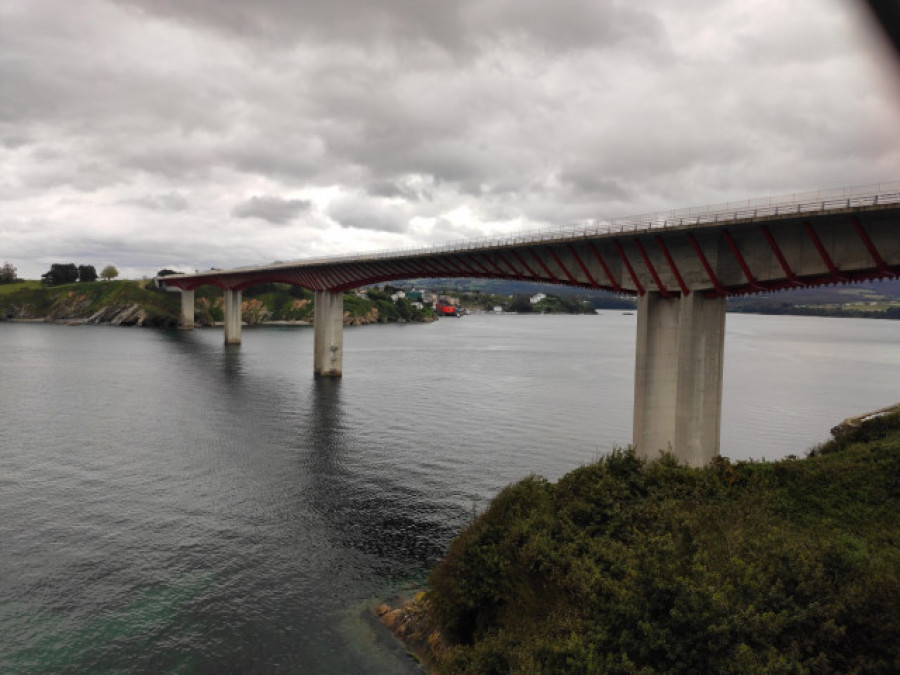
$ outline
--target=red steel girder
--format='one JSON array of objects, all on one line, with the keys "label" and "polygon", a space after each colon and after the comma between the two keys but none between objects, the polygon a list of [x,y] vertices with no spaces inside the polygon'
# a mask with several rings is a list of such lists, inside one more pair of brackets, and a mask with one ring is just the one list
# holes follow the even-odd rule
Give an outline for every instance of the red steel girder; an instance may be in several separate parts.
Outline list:
[{"label": "red steel girder", "polygon": [[419,261],[411,260],[398,260],[397,263],[402,272],[411,275],[412,277],[423,276],[423,268],[416,263]]},{"label": "red steel girder", "polygon": [[325,287],[324,290],[330,290],[339,285],[341,281],[334,268],[330,266],[321,268],[319,273],[321,278],[325,283]]},{"label": "red steel girder", "polygon": [[352,274],[349,275],[349,279],[356,284],[356,288],[360,287],[364,285],[362,282],[367,276],[368,272],[368,266],[364,263],[354,264],[352,268]]},{"label": "red steel girder", "polygon": [[402,268],[403,267],[398,266],[396,261],[384,262],[384,267],[390,272],[392,279],[399,279],[409,273]]},{"label": "red steel girder", "polygon": [[392,279],[394,275],[393,271],[385,268],[381,263],[373,261],[366,263],[366,267],[371,271],[362,281],[367,282],[360,285],[368,285],[372,283],[376,283],[380,280]]},{"label": "red steel girder", "polygon": [[727,230],[723,228],[722,234],[744,275],[750,287],[760,290],[764,290],[764,286],[757,281],[750,270],[748,265],[737,247],[736,243],[733,238]]},{"label": "red steel girder", "polygon": [[296,285],[306,288],[311,288],[305,274],[300,270],[292,270],[292,276]]},{"label": "red steel girder", "polygon": [[496,254],[500,260],[502,262],[511,270],[513,277],[518,280],[522,279],[521,271],[520,273],[508,260],[501,251],[497,251]]},{"label": "red steel girder", "polygon": [[311,282],[310,289],[315,290],[327,290],[327,283],[321,272],[321,268],[311,268],[307,271],[307,275]]},{"label": "red steel girder", "polygon": [[334,266],[332,270],[334,277],[340,282],[340,286],[348,283],[352,283],[353,278],[351,274],[350,275],[351,270],[342,266]]},{"label": "red steel girder", "polygon": [[481,257],[487,260],[490,265],[496,270],[497,274],[501,277],[506,277],[507,273],[500,268],[491,256],[486,253],[482,253]]},{"label": "red steel girder", "polygon": [[532,256],[542,269],[546,272],[547,276],[547,281],[550,281],[554,283],[558,283],[559,279],[551,272],[543,260],[538,256],[536,252],[532,247],[528,249]]},{"label": "red steel girder", "polygon": [[667,288],[661,281],[646,251],[639,238],[635,237],[633,240],[654,282],[657,286],[662,297],[667,298],[673,297],[672,293]]},{"label": "red steel girder", "polygon": [[479,277],[483,277],[490,274],[482,267],[481,271],[476,270],[471,263],[474,261],[464,254],[459,254],[459,262],[463,270],[468,276]]},{"label": "red steel girder", "polygon": [[535,273],[528,263],[520,254],[516,249],[512,249],[512,253],[516,258],[525,268],[531,276],[531,280],[539,280],[542,278],[536,273]]},{"label": "red steel girder", "polygon": [[591,287],[595,288],[599,288],[599,284],[594,280],[587,267],[578,254],[575,248],[572,244],[569,244],[568,247],[571,253],[583,272],[590,283]]},{"label": "red steel girder", "polygon": [[715,289],[714,296],[724,296],[727,294],[724,288],[719,281],[695,237],[692,232],[687,232],[686,234],[705,271],[710,281],[713,285]]},{"label": "red steel girder", "polygon": [[463,254],[465,258],[471,262],[475,263],[482,271],[482,273],[487,275],[489,278],[493,274],[476,258],[470,254]]},{"label": "red steel girder", "polygon": [[798,278],[789,265],[768,227],[764,224],[760,224],[760,228],[784,273],[791,285],[796,286],[802,286],[806,284]]},{"label": "red steel girder", "polygon": [[448,265],[446,261],[441,261],[436,258],[428,258],[423,261],[423,268],[427,270],[425,276],[439,276],[443,277],[450,276],[455,276],[458,272]]},{"label": "red steel girder", "polygon": [[622,246],[618,239],[614,239],[613,243],[632,280],[635,285],[638,295],[643,296],[646,292],[639,280]]},{"label": "red steel girder", "polygon": [[448,256],[443,260],[441,261],[443,268],[450,271],[449,276],[466,275],[467,271],[457,265],[457,261],[450,256]]},{"label": "red steel girder", "polygon": [[287,270],[285,273],[285,283],[297,286],[304,286],[296,270]]},{"label": "red steel girder", "polygon": [[417,270],[419,270],[418,276],[425,277],[435,276],[439,275],[443,276],[447,276],[447,268],[441,266],[440,261],[434,258],[418,258],[411,261]]},{"label": "red steel girder", "polygon": [[360,265],[363,276],[356,278],[354,282],[355,287],[365,286],[374,283],[399,278],[396,271],[388,268],[380,263],[373,261],[368,261]]},{"label": "red steel girder", "polygon": [[331,266],[323,266],[319,271],[320,278],[324,281],[326,287],[325,290],[330,290],[339,284],[341,280],[340,279]]},{"label": "red steel girder", "polygon": [[300,280],[300,283],[298,284],[305,288],[310,289],[315,289],[314,280],[307,270],[295,270],[296,277]]},{"label": "red steel girder", "polygon": [[588,246],[592,251],[608,279],[614,291],[621,293],[624,293],[623,289],[612,274],[610,270],[599,251],[593,242],[588,242]]},{"label": "red steel girder", "polygon": [[547,247],[547,250],[556,263],[564,273],[571,283],[578,285],[582,284],[576,280],[565,266],[555,251],[552,247]]},{"label": "red steel girder", "polygon": [[656,235],[656,238],[658,245],[663,253],[672,272],[675,277],[683,295],[686,296],[690,294],[690,290],[685,283],[676,264],[662,238],[661,235]]},{"label": "red steel girder", "polygon": [[813,243],[824,263],[835,282],[840,282],[845,280],[827,252],[809,222],[808,221],[803,223],[804,228]]},{"label": "red steel girder", "polygon": [[863,243],[876,265],[879,271],[882,275],[892,277],[898,274],[890,270],[875,246],[857,218],[853,217],[851,220],[854,230]]}]

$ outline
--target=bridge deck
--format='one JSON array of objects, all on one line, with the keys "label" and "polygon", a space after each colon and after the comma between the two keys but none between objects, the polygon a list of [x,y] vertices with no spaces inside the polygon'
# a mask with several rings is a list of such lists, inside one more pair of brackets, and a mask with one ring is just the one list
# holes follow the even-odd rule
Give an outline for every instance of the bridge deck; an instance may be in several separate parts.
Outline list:
[{"label": "bridge deck", "polygon": [[456,242],[434,247],[339,256],[158,278],[158,284],[188,290],[207,284],[236,291],[259,283],[280,282],[336,292],[380,282],[414,278],[489,278],[557,284],[641,295],[648,291],[660,291],[664,296],[700,291],[712,296],[733,295],[806,286],[893,277],[900,273],[900,228],[900,182],[869,187],[837,190],[674,211],[494,238]]}]

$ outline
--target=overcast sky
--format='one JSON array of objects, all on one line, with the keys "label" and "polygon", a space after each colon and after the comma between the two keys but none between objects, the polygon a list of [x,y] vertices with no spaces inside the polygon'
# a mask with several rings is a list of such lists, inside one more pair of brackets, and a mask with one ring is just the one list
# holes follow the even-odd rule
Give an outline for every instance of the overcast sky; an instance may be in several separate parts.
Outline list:
[{"label": "overcast sky", "polygon": [[16,264],[20,277],[37,278],[54,262],[117,266],[123,277],[151,276],[164,267],[186,271],[417,245],[725,201],[900,179],[900,71],[858,3],[845,0],[253,0],[0,0],[0,260]]}]

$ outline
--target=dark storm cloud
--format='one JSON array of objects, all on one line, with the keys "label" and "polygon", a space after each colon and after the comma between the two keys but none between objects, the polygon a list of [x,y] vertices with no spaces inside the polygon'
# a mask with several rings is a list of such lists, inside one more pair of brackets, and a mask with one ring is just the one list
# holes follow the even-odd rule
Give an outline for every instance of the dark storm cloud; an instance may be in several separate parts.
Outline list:
[{"label": "dark storm cloud", "polygon": [[232,215],[237,218],[259,218],[275,224],[286,224],[301,214],[311,210],[312,206],[310,201],[293,199],[287,200],[282,198],[270,196],[253,196],[249,200],[235,205],[232,211]]}]

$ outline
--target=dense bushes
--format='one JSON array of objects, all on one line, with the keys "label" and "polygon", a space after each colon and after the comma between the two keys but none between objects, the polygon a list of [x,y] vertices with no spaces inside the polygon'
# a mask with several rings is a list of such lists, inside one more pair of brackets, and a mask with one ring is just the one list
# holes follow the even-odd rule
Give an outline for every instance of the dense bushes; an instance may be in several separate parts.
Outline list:
[{"label": "dense bushes", "polygon": [[554,485],[534,476],[504,490],[481,517],[453,543],[444,561],[432,572],[428,600],[451,645],[437,666],[441,672],[501,673],[712,672],[898,672],[900,661],[900,414],[870,421],[803,460],[790,459],[774,463],[732,463],[722,458],[703,470],[680,467],[670,456],[648,465],[629,452],[617,452],[595,464],[574,471]]}]

